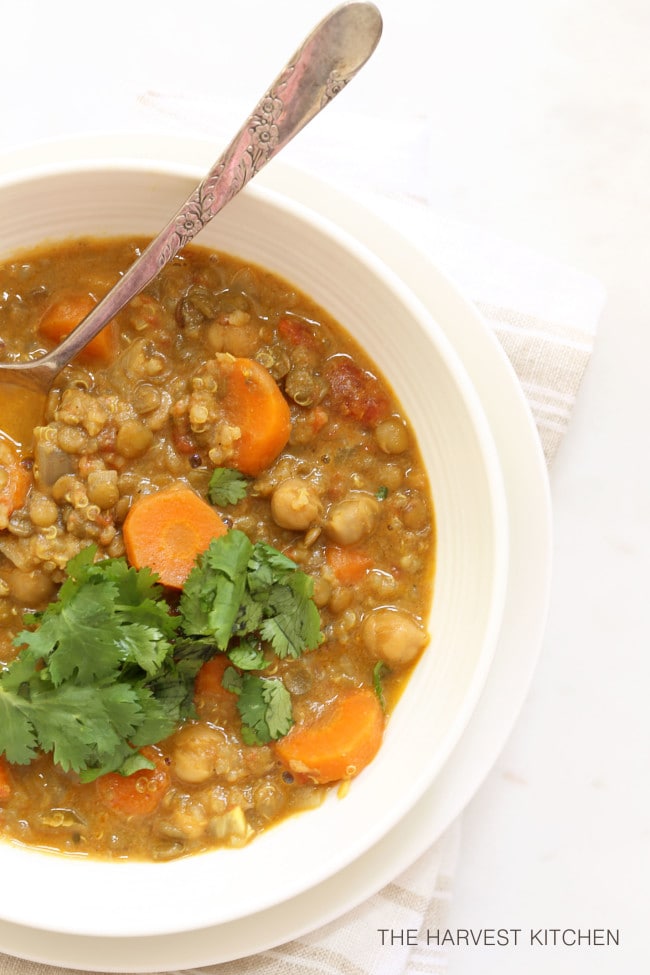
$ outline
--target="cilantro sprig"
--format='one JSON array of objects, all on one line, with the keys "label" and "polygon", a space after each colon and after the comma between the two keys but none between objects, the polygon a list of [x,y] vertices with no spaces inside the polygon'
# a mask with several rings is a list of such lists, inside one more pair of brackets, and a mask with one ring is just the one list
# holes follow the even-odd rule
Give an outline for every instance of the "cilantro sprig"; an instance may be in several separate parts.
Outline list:
[{"label": "cilantro sprig", "polygon": [[290,695],[279,678],[268,678],[247,671],[263,671],[267,665],[260,643],[267,643],[278,658],[297,658],[305,651],[315,649],[322,640],[319,613],[313,601],[313,580],[299,569],[293,561],[266,543],[252,543],[245,534],[237,530],[233,530],[212,542],[188,577],[180,600],[179,609],[184,631],[192,636],[212,640],[220,651],[227,652],[230,660],[242,673],[228,667],[224,677],[224,686],[238,696],[237,703],[242,722],[242,737],[247,744],[261,744],[283,736],[293,724]]},{"label": "cilantro sprig", "polygon": [[69,562],[66,579],[56,600],[43,611],[25,616],[26,627],[13,642],[22,648],[17,658],[0,673],[0,747],[10,762],[28,763],[40,750],[53,753],[54,760],[66,770],[73,769],[89,780],[104,772],[118,769],[132,757],[134,747],[158,741],[172,732],[182,716],[182,697],[154,692],[154,679],[174,675],[173,642],[179,621],[173,618],[151,571],[131,569],[123,559],[108,559],[94,564],[95,547],[90,545]]},{"label": "cilantro sprig", "polygon": [[313,579],[299,570],[292,560],[264,542],[252,543],[244,533],[235,529],[212,541],[206,552],[201,555],[186,582],[179,605],[184,631],[188,634],[213,638],[219,650],[226,651],[233,637],[244,638],[256,633],[270,644],[278,658],[299,657],[303,651],[315,649],[321,641],[319,612],[313,601]]},{"label": "cilantro sprig", "polygon": [[21,649],[15,660],[0,671],[0,750],[11,763],[26,764],[40,751],[49,752],[63,769],[76,771],[85,782],[114,769],[127,773],[147,763],[136,749],[162,740],[193,712],[193,682],[203,662],[218,652],[227,653],[231,664],[225,686],[237,695],[244,742],[263,743],[285,735],[292,724],[290,696],[280,679],[262,676],[271,656],[295,658],[321,643],[320,618],[312,599],[313,583],[291,560],[264,542],[253,543],[240,531],[233,530],[213,541],[189,575],[175,614],[165,599],[165,592],[148,569],[135,570],[120,558],[95,561],[96,546],[88,546],[68,563],[66,579],[56,598],[44,611],[25,615],[25,627],[13,642]]}]

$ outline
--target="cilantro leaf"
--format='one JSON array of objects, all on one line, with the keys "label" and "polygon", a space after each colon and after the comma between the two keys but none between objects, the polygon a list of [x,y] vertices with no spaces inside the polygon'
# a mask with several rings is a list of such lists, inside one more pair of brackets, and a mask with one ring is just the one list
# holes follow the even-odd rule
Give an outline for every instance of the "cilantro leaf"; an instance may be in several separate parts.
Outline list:
[{"label": "cilantro leaf", "polygon": [[83,683],[108,676],[117,670],[120,660],[115,651],[115,643],[119,636],[120,623],[115,617],[113,607],[117,592],[111,582],[104,586],[85,584],[75,590],[67,589],[66,598],[50,604],[41,617],[37,630],[20,632],[15,644],[28,646],[34,654],[50,660],[50,674],[55,685],[73,676],[76,672]]},{"label": "cilantro leaf", "polygon": [[320,618],[317,608],[312,599],[313,591],[313,579],[300,572],[295,572],[281,584],[275,584],[268,594],[268,608],[267,617],[260,627],[261,636],[271,643],[276,654],[281,658],[289,656],[297,659],[304,650],[315,649],[321,641]]},{"label": "cilantro leaf", "polygon": [[101,687],[68,683],[58,687],[46,686],[39,690],[35,688],[29,707],[29,717],[38,732],[39,744],[43,751],[52,753],[54,761],[65,770],[96,766],[101,769],[119,767],[127,753],[127,742],[138,722],[140,710],[136,696],[128,685],[119,682]]},{"label": "cilantro leaf", "polygon": [[220,650],[225,650],[229,642],[244,594],[246,582],[246,569],[253,547],[246,535],[238,531],[231,531],[212,541],[207,551],[197,560],[197,564],[186,581],[179,605],[183,630],[188,635],[212,636]]},{"label": "cilantro leaf", "polygon": [[276,678],[265,679],[259,678],[263,683],[262,694],[266,707],[265,721],[269,731],[270,738],[274,740],[286,735],[293,724],[293,720],[290,694],[280,679]]},{"label": "cilantro leaf", "polygon": [[232,668],[227,668],[223,681],[224,687],[238,695],[237,705],[242,721],[242,738],[246,744],[264,744],[281,737],[289,731],[293,724],[291,701],[290,695],[280,678],[265,678],[247,673],[239,674]]},{"label": "cilantro leaf", "polygon": [[4,689],[0,682],[0,727],[2,731],[1,746],[9,762],[20,764],[27,764],[36,756],[38,748],[38,740],[32,724],[20,698],[10,691]]},{"label": "cilantro leaf", "polygon": [[250,640],[245,640],[228,651],[228,656],[231,662],[237,667],[242,670],[264,670],[267,664],[262,648],[254,641]]},{"label": "cilantro leaf", "polygon": [[234,469],[217,467],[213,470],[208,487],[208,496],[212,504],[219,506],[224,506],[234,504],[243,499],[247,492],[248,480],[242,473]]}]

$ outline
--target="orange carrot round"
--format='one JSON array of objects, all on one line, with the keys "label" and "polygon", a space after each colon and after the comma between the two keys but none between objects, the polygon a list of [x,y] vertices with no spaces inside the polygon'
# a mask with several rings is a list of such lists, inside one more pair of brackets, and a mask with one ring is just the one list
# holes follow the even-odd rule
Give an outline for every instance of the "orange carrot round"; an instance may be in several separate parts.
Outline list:
[{"label": "orange carrot round", "polygon": [[6,528],[10,515],[24,504],[31,484],[31,475],[21,464],[18,452],[11,442],[0,436],[0,529]]},{"label": "orange carrot round", "polygon": [[[45,312],[39,323],[39,331],[44,336],[58,345],[93,309],[98,302],[87,292],[69,292],[60,293]],[[88,344],[80,354],[81,358],[106,362],[111,360],[116,352],[117,344],[116,323],[110,322]]]},{"label": "orange carrot round", "polygon": [[311,724],[295,725],[288,735],[275,743],[275,751],[281,762],[295,775],[322,784],[353,778],[372,761],[380,747],[384,728],[384,715],[381,705],[374,692],[364,687],[334,701]]},{"label": "orange carrot round", "polygon": [[142,816],[153,812],[161,802],[170,785],[171,776],[163,755],[159,750],[152,746],[145,746],[140,752],[156,765],[153,769],[141,769],[127,776],[117,773],[109,773],[99,777],[95,782],[98,797],[102,804],[124,816]]},{"label": "orange carrot round", "polygon": [[5,755],[0,755],[0,803],[7,801],[11,796],[13,789],[13,785],[9,768],[9,764],[4,756]]},{"label": "orange carrot round", "polygon": [[289,406],[277,384],[267,369],[255,360],[222,355],[217,357],[225,384],[223,403],[227,422],[240,430],[240,438],[235,442],[233,455],[227,464],[250,476],[255,476],[269,466],[287,444],[291,430],[291,422]]},{"label": "orange carrot round", "polygon": [[168,587],[181,589],[195,563],[196,557],[207,549],[211,540],[227,533],[227,527],[216,511],[189,488],[163,490],[140,498],[135,501],[128,513],[123,526],[123,534],[127,557],[134,568],[148,567],[157,574],[161,583]]}]

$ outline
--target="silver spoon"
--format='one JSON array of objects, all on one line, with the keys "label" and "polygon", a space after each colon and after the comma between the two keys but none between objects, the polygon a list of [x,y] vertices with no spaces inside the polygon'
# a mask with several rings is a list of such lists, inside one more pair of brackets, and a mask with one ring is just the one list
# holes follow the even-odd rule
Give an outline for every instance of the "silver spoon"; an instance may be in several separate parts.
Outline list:
[{"label": "silver spoon", "polygon": [[[372,3],[351,1],[336,8],[316,26],[265,94],[222,155],[176,214],[117,283],[78,326],[53,350],[37,359],[22,363],[0,363],[0,432],[20,445],[28,445],[34,426],[42,421],[47,393],[60,372],[132,298],[142,291],[169,261],[312,119],[339,93],[371,56],[381,36],[382,20],[378,9]],[[20,410],[11,409],[11,416],[19,413],[20,430],[11,430],[3,404],[11,400],[20,397]]]}]

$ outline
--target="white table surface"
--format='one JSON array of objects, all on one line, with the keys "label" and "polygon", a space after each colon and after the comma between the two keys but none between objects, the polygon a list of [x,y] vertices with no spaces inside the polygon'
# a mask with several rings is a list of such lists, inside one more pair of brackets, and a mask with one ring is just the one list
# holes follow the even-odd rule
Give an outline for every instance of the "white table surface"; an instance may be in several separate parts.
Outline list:
[{"label": "white table surface", "polygon": [[[340,178],[341,186],[423,201],[435,212],[482,227],[598,277],[609,293],[593,355],[568,433],[552,470],[555,563],[550,614],[542,654],[528,697],[504,752],[463,815],[462,848],[452,899],[450,928],[618,928],[620,948],[451,948],[450,975],[542,973],[630,973],[648,970],[648,736],[650,533],[650,472],[648,424],[650,417],[650,242],[650,3],[642,0],[378,0],[386,27],[378,53],[333,109],[286,151],[286,160]],[[206,101],[227,135],[311,26],[333,4],[316,0],[244,0],[229,5],[198,0],[44,4],[26,1],[3,8],[0,149],[45,137],[122,127],[179,130],[170,103],[198,131]],[[352,146],[330,155],[322,147],[338,144]]]}]

